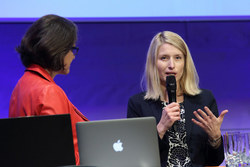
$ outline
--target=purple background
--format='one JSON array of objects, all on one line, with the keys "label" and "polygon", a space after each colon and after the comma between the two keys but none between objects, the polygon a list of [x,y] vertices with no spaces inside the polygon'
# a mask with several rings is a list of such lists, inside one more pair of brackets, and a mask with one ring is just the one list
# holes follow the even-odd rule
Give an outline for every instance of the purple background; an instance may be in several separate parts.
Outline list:
[{"label": "purple background", "polygon": [[[200,79],[200,87],[211,90],[216,98],[220,112],[224,109],[229,109],[229,113],[225,117],[222,128],[227,129],[250,128],[250,84],[250,79],[249,75],[250,67],[250,21],[243,21],[159,21],[149,22],[145,21],[135,22],[77,22],[79,29],[79,36],[78,45],[81,49],[72,64],[70,74],[66,76],[58,75],[55,79],[56,83],[62,87],[74,105],[87,117],[91,120],[97,120],[121,118],[125,118],[128,99],[133,94],[140,92],[140,81],[143,73],[146,55],[149,44],[153,36],[160,31],[167,30],[173,31],[181,35],[187,43],[189,47],[195,63]],[[31,23],[15,22],[0,22],[0,52],[2,62],[0,68],[1,74],[0,101],[0,118],[4,118],[8,117],[8,108],[10,96],[15,84],[22,75],[24,70],[18,55],[14,49],[20,42],[23,35]]]}]

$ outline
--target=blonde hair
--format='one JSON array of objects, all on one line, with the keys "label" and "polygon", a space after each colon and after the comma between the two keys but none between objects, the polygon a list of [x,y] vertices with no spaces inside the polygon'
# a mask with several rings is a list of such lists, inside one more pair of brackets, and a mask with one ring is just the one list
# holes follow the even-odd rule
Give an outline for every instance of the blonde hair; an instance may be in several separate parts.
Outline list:
[{"label": "blonde hair", "polygon": [[185,94],[193,96],[199,94],[201,91],[198,86],[199,82],[199,78],[193,61],[189,50],[188,47],[183,39],[177,34],[173,32],[168,31],[164,31],[159,33],[155,35],[150,44],[147,56],[145,68],[144,75],[142,82],[145,82],[146,86],[146,94],[143,99],[149,99],[158,100],[159,98],[164,99],[163,94],[164,94],[161,89],[160,84],[160,80],[156,62],[159,48],[162,44],[167,43],[172,45],[179,49],[183,54],[185,58],[185,63],[182,77],[180,79],[180,88],[183,92]]}]

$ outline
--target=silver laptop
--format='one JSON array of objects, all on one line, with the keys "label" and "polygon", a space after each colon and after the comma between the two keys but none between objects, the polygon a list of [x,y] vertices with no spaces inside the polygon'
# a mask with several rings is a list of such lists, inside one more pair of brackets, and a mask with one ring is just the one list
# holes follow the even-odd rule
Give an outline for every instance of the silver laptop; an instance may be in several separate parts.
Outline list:
[{"label": "silver laptop", "polygon": [[80,162],[81,166],[109,167],[160,167],[160,161],[158,144],[158,140],[156,128],[156,123],[155,118],[151,117],[143,117],[141,118],[136,118],[120,119],[97,121],[84,122],[80,122],[76,124],[80,158]]}]

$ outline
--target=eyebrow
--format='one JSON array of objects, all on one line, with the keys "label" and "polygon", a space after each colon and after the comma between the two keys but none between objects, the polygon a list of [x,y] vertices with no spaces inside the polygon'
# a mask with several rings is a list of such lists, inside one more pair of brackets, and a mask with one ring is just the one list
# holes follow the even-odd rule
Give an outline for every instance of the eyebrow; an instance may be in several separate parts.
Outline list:
[{"label": "eyebrow", "polygon": [[[167,54],[163,53],[165,54],[158,54],[158,56],[169,56],[171,55]],[[176,54],[174,55],[172,56],[183,56],[184,58],[184,54]]]}]

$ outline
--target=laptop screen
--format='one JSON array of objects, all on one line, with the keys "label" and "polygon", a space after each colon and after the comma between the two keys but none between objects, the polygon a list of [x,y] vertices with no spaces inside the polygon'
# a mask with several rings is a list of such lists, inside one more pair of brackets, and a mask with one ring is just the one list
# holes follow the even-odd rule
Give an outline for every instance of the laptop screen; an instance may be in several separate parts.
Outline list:
[{"label": "laptop screen", "polygon": [[80,157],[80,164],[84,166],[111,167],[160,167],[160,160],[159,155],[158,140],[156,128],[156,123],[155,118],[151,117],[145,117],[143,118],[138,118],[120,119],[99,121],[85,122],[80,122],[76,124],[78,140],[79,151]]},{"label": "laptop screen", "polygon": [[74,165],[75,161],[72,132],[70,116],[71,115],[68,114],[64,115],[34,116],[30,117],[20,117],[16,118],[0,119],[0,159],[1,157],[0,166],[16,167],[18,166],[33,167],[43,167],[69,165]]}]

